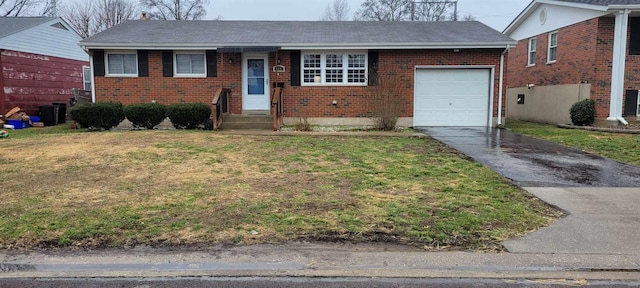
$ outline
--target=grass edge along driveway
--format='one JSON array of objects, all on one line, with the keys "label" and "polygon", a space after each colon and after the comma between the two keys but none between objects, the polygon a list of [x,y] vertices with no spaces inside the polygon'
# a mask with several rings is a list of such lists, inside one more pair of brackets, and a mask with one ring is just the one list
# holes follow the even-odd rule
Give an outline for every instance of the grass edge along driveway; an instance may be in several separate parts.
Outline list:
[{"label": "grass edge along driveway", "polygon": [[200,131],[141,131],[86,133],[62,133],[31,133],[3,140],[0,146],[0,195],[4,202],[0,209],[0,248],[17,249],[125,248],[141,244],[156,246],[277,243],[298,240],[340,241],[397,243],[429,248],[500,250],[500,241],[536,230],[554,221],[561,214],[482,165],[468,160],[431,138],[393,137],[232,136]]}]

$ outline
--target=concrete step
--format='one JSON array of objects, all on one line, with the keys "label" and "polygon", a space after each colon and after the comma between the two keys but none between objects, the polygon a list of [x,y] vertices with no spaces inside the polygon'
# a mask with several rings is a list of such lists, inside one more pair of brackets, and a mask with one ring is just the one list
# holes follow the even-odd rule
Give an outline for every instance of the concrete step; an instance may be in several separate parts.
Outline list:
[{"label": "concrete step", "polygon": [[255,115],[229,115],[224,117],[224,119],[219,129],[226,130],[245,130],[252,129],[269,130],[273,129],[273,124],[271,116]]}]

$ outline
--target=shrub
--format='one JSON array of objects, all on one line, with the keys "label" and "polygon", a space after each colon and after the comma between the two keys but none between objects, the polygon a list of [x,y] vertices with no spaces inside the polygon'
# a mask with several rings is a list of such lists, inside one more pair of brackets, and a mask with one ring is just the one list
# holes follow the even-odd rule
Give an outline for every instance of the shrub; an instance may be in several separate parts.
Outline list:
[{"label": "shrub", "polygon": [[132,122],[133,126],[137,128],[142,127],[149,129],[151,129],[162,122],[166,117],[166,112],[167,108],[165,105],[154,103],[145,103],[141,104],[135,104],[129,105],[124,107],[124,113],[127,119]]},{"label": "shrub", "polygon": [[596,113],[595,102],[590,99],[585,99],[578,102],[574,103],[570,109],[570,116],[573,124],[579,126],[588,126],[593,124],[595,120]]},{"label": "shrub", "polygon": [[397,72],[392,71],[386,74],[370,75],[374,80],[375,85],[371,86],[373,91],[372,96],[368,98],[370,102],[374,126],[375,129],[386,131],[391,131],[395,129],[403,107],[403,101],[402,92],[405,85]]},{"label": "shrub", "polygon": [[210,117],[211,113],[211,108],[207,104],[201,103],[186,103],[182,104],[177,104],[171,105],[167,107],[167,116],[171,121],[174,127],[178,129],[194,129],[200,125],[204,125]]},{"label": "shrub", "polygon": [[122,103],[108,102],[100,102],[98,103],[92,103],[77,105],[70,109],[70,114],[73,120],[83,128],[92,129],[100,129],[109,130],[117,125],[124,120],[125,116],[124,115]]}]

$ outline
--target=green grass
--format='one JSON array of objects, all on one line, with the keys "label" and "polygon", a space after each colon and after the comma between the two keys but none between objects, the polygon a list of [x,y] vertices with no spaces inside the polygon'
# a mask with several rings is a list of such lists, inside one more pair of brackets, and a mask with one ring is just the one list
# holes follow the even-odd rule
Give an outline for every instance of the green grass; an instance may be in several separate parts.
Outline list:
[{"label": "green grass", "polygon": [[0,209],[0,247],[30,249],[53,247],[126,247],[137,244],[160,245],[182,245],[279,243],[302,239],[326,241],[384,242],[457,249],[499,249],[499,241],[527,233],[550,223],[559,213],[481,165],[465,159],[436,141],[427,138],[395,137],[225,136],[203,131],[147,131],[70,133],[64,130],[60,133],[26,133],[3,140],[0,149],[0,198],[5,199]]},{"label": "green grass", "polygon": [[71,129],[71,124],[69,123],[54,126],[40,127],[31,127],[26,129],[12,130],[5,130],[9,132],[9,137],[15,139],[45,135],[74,133],[78,133],[86,131],[86,129]]},{"label": "green grass", "polygon": [[573,129],[562,129],[552,125],[510,120],[506,122],[506,127],[516,132],[538,138],[547,140],[613,159],[640,167],[640,135],[598,132]]}]

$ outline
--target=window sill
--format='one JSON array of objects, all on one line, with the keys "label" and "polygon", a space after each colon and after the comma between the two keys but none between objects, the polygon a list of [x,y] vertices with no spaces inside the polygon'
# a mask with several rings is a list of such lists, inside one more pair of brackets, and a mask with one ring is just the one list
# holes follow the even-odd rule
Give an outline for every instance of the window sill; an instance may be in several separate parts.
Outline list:
[{"label": "window sill", "polygon": [[200,75],[201,74],[183,74],[181,75],[175,75],[172,77],[177,78],[206,78],[208,77],[204,74]]},{"label": "window sill", "polygon": [[550,65],[555,63],[558,61],[550,61],[546,62],[546,65]]},{"label": "window sill", "polygon": [[137,78],[139,77],[138,74],[108,74],[103,77],[114,78]]},{"label": "window sill", "polygon": [[312,83],[302,83],[301,86],[306,87],[365,87],[369,85],[366,83],[359,83],[361,84],[355,83],[342,84],[340,83],[322,83],[318,84]]},{"label": "window sill", "polygon": [[526,67],[534,67],[537,65],[533,64],[530,64],[526,65]]}]

